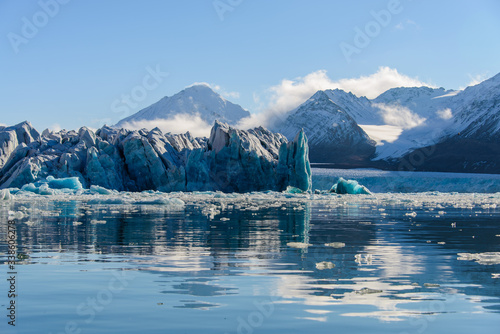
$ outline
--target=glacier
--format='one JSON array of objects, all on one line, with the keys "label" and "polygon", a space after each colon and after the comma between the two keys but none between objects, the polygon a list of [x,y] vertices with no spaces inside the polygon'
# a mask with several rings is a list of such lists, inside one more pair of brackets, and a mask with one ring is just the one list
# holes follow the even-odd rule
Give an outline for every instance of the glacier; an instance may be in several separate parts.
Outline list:
[{"label": "glacier", "polygon": [[51,194],[57,189],[90,189],[102,193],[112,190],[138,192],[148,190],[156,190],[164,192],[181,191],[220,191],[224,192],[283,191],[289,186],[308,192],[312,188],[311,171],[308,155],[308,143],[304,131],[299,131],[293,141],[288,141],[284,136],[261,127],[245,131],[236,129],[216,120],[209,138],[195,138],[188,134],[163,134],[160,129],[132,131],[105,126],[96,131],[83,127],[77,131],[62,130],[57,132],[46,130],[40,135],[28,122],[0,129],[0,189],[17,188],[39,194]]}]

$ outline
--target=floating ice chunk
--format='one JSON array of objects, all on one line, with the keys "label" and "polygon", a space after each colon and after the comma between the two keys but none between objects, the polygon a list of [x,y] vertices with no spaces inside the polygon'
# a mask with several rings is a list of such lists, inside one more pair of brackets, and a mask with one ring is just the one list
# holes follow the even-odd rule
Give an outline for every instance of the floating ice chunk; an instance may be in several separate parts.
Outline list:
[{"label": "floating ice chunk", "polygon": [[301,194],[306,192],[298,188],[292,186],[288,186],[285,191],[285,193],[294,194]]},{"label": "floating ice chunk", "polygon": [[51,189],[71,189],[76,190],[83,189],[83,187],[80,181],[77,177],[73,177],[57,179],[52,176],[48,176],[46,180],[48,184]]},{"label": "floating ice chunk", "polygon": [[291,242],[287,243],[287,246],[294,248],[303,249],[310,247],[308,246],[312,246],[311,244],[300,242]]},{"label": "floating ice chunk", "polygon": [[458,260],[474,261],[482,265],[493,265],[500,264],[500,252],[486,252],[482,253],[458,253]]},{"label": "floating ice chunk", "polygon": [[[98,197],[100,198],[95,198],[91,199],[86,203],[91,204],[117,204],[117,205],[126,203],[125,202],[124,199],[120,198],[104,198]],[[87,212],[90,214],[91,214],[91,212]]]},{"label": "floating ice chunk", "polygon": [[323,261],[315,264],[316,268],[316,269],[320,270],[333,269],[335,266],[336,265],[331,262]]},{"label": "floating ice chunk", "polygon": [[100,186],[92,185],[90,188],[90,190],[91,192],[103,195],[110,195],[114,193],[113,191]]},{"label": "floating ice chunk", "polygon": [[172,199],[168,198],[159,198],[155,199],[139,201],[134,202],[133,204],[140,205],[163,205],[180,206],[184,206],[185,204],[182,200],[175,198]]},{"label": "floating ice chunk", "polygon": [[413,212],[409,213],[405,213],[406,216],[412,217],[416,217],[417,215],[417,213],[416,212]]},{"label": "floating ice chunk", "polygon": [[16,219],[20,220],[24,218],[25,216],[23,212],[19,211],[8,211],[9,220],[10,219]]},{"label": "floating ice chunk", "polygon": [[76,177],[65,178],[57,179],[49,175],[45,180],[43,180],[33,183],[29,183],[22,186],[21,191],[32,192],[41,195],[54,195],[58,193],[63,190],[68,190],[77,191],[83,189],[83,187],[79,179]]},{"label": "floating ice chunk", "polygon": [[340,177],[338,181],[332,187],[329,192],[331,193],[344,194],[367,194],[371,195],[372,193],[365,187],[359,184],[357,181],[353,180],[346,180],[341,177]]},{"label": "floating ice chunk", "polygon": [[206,216],[209,220],[213,220],[214,219],[216,215],[220,214],[221,212],[222,211],[218,210],[218,207],[214,205],[209,205],[211,206],[205,207],[202,210],[202,214]]},{"label": "floating ice chunk", "polygon": [[355,291],[357,295],[358,294],[364,295],[369,294],[373,294],[380,293],[384,292],[382,290],[366,288],[363,288],[360,290]]},{"label": "floating ice chunk", "polygon": [[345,243],[341,242],[333,242],[331,243],[326,243],[325,246],[330,247],[337,248],[341,248],[345,247]]},{"label": "floating ice chunk", "polygon": [[431,288],[437,288],[441,286],[439,284],[431,283],[424,283],[424,287]]},{"label": "floating ice chunk", "polygon": [[106,220],[91,220],[91,224],[106,224]]},{"label": "floating ice chunk", "polygon": [[372,262],[373,258],[371,254],[365,254],[364,259],[362,254],[357,254],[353,257],[355,257],[355,262],[359,263],[357,264],[362,264],[363,260],[366,264],[370,265]]}]

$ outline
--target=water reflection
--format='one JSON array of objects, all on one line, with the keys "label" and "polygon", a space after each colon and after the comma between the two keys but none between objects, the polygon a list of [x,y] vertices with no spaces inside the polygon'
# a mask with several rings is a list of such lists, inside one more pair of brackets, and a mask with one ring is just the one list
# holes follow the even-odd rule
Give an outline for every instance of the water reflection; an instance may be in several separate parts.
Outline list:
[{"label": "water reflection", "polygon": [[[374,319],[384,322],[409,322],[421,316],[441,316],[471,312],[490,313],[500,312],[499,266],[499,262],[480,263],[478,254],[465,259],[460,253],[475,254],[499,252],[500,227],[496,210],[473,218],[461,209],[446,208],[446,217],[437,217],[434,212],[416,209],[418,219],[404,214],[409,209],[395,206],[381,207],[359,203],[333,208],[308,202],[297,205],[251,209],[235,206],[219,208],[220,213],[208,216],[199,205],[189,205],[179,211],[152,205],[127,206],[115,205],[93,205],[72,200],[71,202],[15,203],[2,207],[2,222],[6,221],[9,211],[27,213],[16,218],[18,234],[18,252],[27,255],[17,264],[30,267],[78,264],[81,270],[97,271],[123,269],[138,271],[146,285],[140,287],[148,296],[156,296],[158,306],[187,311],[196,310],[225,313],[233,325],[242,314],[251,314],[255,297],[268,298],[282,313],[272,318],[278,323],[319,324],[332,321],[339,322],[339,318]],[[6,259],[7,246],[3,242],[0,246],[2,267]],[[67,276],[85,285],[85,279],[69,272]],[[0,238],[5,241],[6,223],[0,225]]]}]

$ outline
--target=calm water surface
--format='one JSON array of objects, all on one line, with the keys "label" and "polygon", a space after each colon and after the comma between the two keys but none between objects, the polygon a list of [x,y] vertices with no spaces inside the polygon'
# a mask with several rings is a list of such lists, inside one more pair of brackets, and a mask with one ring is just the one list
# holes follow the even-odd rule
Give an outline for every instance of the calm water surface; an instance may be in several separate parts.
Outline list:
[{"label": "calm water surface", "polygon": [[[126,208],[120,205],[87,204],[76,201],[40,202],[34,200],[20,203],[3,204],[0,226],[0,267],[3,279],[0,283],[0,333],[382,333],[498,333],[500,328],[500,217],[498,209],[412,208],[407,205],[376,205],[359,202],[333,208],[320,203],[285,204],[273,207],[241,207],[229,205],[214,209],[191,203],[180,210],[163,210],[157,205],[137,205]],[[9,212],[16,226],[17,253],[16,272],[16,328],[7,324],[9,284],[7,280],[7,223]],[[21,217],[16,211],[29,212]]]}]

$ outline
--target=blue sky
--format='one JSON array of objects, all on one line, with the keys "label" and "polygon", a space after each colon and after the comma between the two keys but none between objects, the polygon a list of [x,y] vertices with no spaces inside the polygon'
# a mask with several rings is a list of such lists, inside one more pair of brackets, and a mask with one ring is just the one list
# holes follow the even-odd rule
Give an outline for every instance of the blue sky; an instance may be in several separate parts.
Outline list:
[{"label": "blue sky", "polygon": [[[398,76],[388,86],[406,85],[417,82],[452,89],[462,88],[473,82],[490,77],[500,72],[500,2],[493,0],[468,1],[386,0],[382,1],[286,0],[204,0],[180,1],[156,0],[134,1],[60,0],[55,8],[56,0],[27,1],[3,0],[0,4],[1,95],[0,104],[0,123],[11,125],[28,119],[39,131],[47,127],[73,129],[85,125],[96,128],[105,123],[114,124],[121,118],[153,103],[166,95],[172,95],[195,82],[207,82],[232,101],[253,112],[259,112],[268,108],[285,108],[291,105],[279,102],[294,100],[296,104],[316,87],[335,86],[350,78],[372,78],[371,86],[387,81],[386,76]],[[125,110],[116,110],[116,101],[135,90],[136,94],[146,92]],[[361,87],[365,81],[361,80],[342,87],[360,87],[356,94],[372,95],[378,92]],[[346,58],[341,45],[357,48]],[[377,21],[372,13],[390,13]],[[359,30],[372,35],[359,38]],[[147,76],[156,71],[156,78]]]}]

